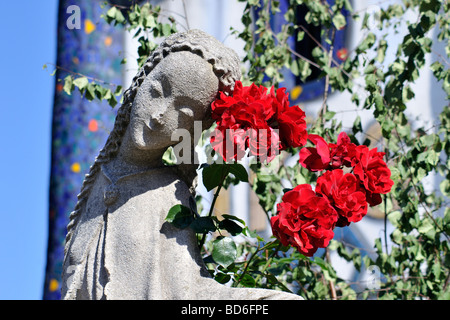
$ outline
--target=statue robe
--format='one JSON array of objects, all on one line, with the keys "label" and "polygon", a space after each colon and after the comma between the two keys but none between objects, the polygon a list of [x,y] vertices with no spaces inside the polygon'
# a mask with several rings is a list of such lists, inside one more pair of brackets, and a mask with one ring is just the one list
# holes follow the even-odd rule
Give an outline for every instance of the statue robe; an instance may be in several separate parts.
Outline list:
[{"label": "statue robe", "polygon": [[188,205],[190,195],[188,187],[168,168],[161,168],[134,175],[126,176],[113,183],[102,170],[98,176],[90,192],[86,204],[68,244],[64,266],[62,289],[62,298],[67,299],[239,299],[302,299],[298,296],[278,291],[262,289],[230,288],[220,284],[210,277],[201,257],[198,248],[196,236],[190,228],[180,230],[164,220],[170,208],[177,204]]}]

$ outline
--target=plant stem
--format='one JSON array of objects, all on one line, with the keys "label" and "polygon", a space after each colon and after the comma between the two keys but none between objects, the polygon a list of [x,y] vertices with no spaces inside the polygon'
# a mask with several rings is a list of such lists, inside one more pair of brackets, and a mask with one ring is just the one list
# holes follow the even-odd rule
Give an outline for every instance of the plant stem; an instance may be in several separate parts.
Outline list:
[{"label": "plant stem", "polygon": [[384,195],[384,234],[385,246],[386,254],[388,254],[387,234],[387,197],[385,193]]},{"label": "plant stem", "polygon": [[[272,262],[273,258],[280,248],[281,248],[282,244],[280,242],[279,244],[275,250],[273,252],[261,271],[261,272],[255,279],[255,283],[257,283],[261,278],[266,269],[269,267]],[[263,249],[267,246],[265,246],[261,249]]]},{"label": "plant stem", "polygon": [[[214,194],[210,209],[208,215],[208,217],[211,217],[214,211],[215,204],[221,190],[226,177],[227,177],[228,173],[228,171],[227,170],[225,174],[223,171],[221,181],[216,190],[215,194]],[[205,234],[204,232],[201,240],[199,244],[199,248],[201,249],[205,243],[207,232]]]},{"label": "plant stem", "polygon": [[[332,280],[330,280],[329,283],[329,285],[331,293],[332,300],[337,300],[337,297],[335,288],[334,284]],[[328,262],[330,265],[331,267],[331,261],[328,248],[329,247],[325,248],[326,256],[326,258]]]},{"label": "plant stem", "polygon": [[190,30],[190,28],[188,18],[186,6],[185,0],[182,0],[183,7],[185,18],[187,29]]}]

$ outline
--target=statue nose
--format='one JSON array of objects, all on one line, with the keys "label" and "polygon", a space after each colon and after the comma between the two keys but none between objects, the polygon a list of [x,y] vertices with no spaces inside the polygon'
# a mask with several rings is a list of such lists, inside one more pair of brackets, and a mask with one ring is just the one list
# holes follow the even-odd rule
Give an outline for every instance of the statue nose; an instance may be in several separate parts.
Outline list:
[{"label": "statue nose", "polygon": [[163,113],[161,113],[156,115],[155,115],[151,117],[149,123],[150,121],[150,127],[152,127],[156,125],[161,125],[163,121]]}]

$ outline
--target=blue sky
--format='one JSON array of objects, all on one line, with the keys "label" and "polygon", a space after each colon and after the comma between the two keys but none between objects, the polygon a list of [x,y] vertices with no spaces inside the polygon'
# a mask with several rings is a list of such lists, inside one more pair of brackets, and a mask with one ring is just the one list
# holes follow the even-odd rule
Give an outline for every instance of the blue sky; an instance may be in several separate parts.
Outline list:
[{"label": "blue sky", "polygon": [[53,70],[43,70],[42,66],[46,63],[55,63],[56,53],[57,0],[35,1],[31,0],[21,1],[2,1],[2,19],[0,19],[0,37],[2,44],[0,52],[1,73],[0,80],[0,166],[1,170],[0,187],[0,299],[42,299],[47,247],[48,188],[49,184],[51,141],[51,114],[53,99],[54,78],[49,73]]}]

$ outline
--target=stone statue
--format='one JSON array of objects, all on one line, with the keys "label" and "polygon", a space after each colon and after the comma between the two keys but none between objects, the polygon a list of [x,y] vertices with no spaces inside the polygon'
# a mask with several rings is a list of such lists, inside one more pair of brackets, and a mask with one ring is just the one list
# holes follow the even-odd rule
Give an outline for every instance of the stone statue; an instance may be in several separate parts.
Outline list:
[{"label": "stone statue", "polygon": [[201,120],[207,129],[212,123],[210,116],[210,104],[217,96],[219,90],[230,93],[236,80],[240,78],[239,61],[236,54],[212,37],[199,30],[192,30],[185,33],[178,33],[169,37],[155,50],[133,80],[131,87],[124,94],[124,101],[118,112],[113,130],[84,180],[75,210],[71,213],[66,242],[62,281],[62,298],[68,299],[302,299],[298,296],[279,291],[262,289],[232,288],[220,284],[211,278],[202,260],[195,235],[190,228],[178,229],[164,220],[170,208],[177,203],[189,206],[189,198],[194,190],[195,165],[183,164],[173,167],[163,166],[162,156],[168,147],[177,143],[171,140],[172,132],[181,127],[192,133],[195,121]]}]

